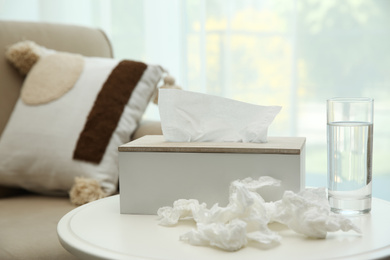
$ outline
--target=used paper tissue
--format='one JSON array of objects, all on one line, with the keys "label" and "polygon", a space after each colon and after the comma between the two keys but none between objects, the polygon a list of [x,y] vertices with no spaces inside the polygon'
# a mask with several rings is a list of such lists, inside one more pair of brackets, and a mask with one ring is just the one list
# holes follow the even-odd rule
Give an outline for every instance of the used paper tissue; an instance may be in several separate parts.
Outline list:
[{"label": "used paper tissue", "polygon": [[267,132],[269,126],[282,108],[279,106],[260,106],[211,95],[187,91],[171,89],[159,89],[159,107],[162,129],[166,141],[173,142],[247,142],[263,143],[267,141]]},{"label": "used paper tissue", "polygon": [[265,247],[276,246],[281,240],[281,236],[268,228],[268,224],[272,222],[278,222],[286,225],[296,232],[312,238],[325,238],[328,232],[334,232],[339,230],[346,231],[353,230],[360,234],[360,229],[349,219],[331,212],[326,196],[325,188],[306,189],[297,193],[286,191],[282,199],[275,202],[266,202],[255,190],[268,186],[280,186],[280,181],[264,175],[257,180],[249,178],[232,182],[230,187],[229,204],[225,207],[220,207],[217,203],[209,209],[205,203],[200,204],[197,200],[178,200],[174,202],[173,207],[168,206],[160,208],[157,213],[160,218],[160,225],[173,226],[182,218],[192,218],[196,223],[196,228],[182,235],[180,239],[193,245],[204,246],[214,246],[229,251],[235,251],[241,249],[250,241],[254,241]]}]

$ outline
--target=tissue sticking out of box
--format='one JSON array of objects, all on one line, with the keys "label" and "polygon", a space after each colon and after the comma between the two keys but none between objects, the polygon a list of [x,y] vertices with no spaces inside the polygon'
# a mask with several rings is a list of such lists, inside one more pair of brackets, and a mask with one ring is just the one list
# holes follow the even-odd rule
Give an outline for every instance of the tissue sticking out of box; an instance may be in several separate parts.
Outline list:
[{"label": "tissue sticking out of box", "polygon": [[242,102],[230,99],[199,93],[187,91],[171,89],[160,89],[159,94],[159,110],[163,134],[166,141],[171,142],[251,142],[262,143],[267,142],[268,127],[282,108],[279,106],[261,106]]},{"label": "tissue sticking out of box", "polygon": [[298,193],[286,191],[282,199],[275,202],[266,202],[255,190],[267,186],[280,186],[280,181],[264,175],[257,180],[249,178],[232,182],[230,187],[229,204],[225,207],[220,207],[217,203],[209,209],[205,203],[200,204],[197,200],[187,200],[183,199],[175,201],[172,207],[161,207],[157,213],[160,219],[159,225],[171,226],[176,224],[180,219],[191,218],[196,222],[196,228],[182,235],[180,239],[193,245],[204,246],[214,246],[229,251],[235,251],[241,249],[250,241],[254,241],[265,247],[271,247],[279,244],[282,236],[268,228],[268,223],[278,222],[287,226],[296,232],[312,238],[325,238],[328,232],[334,232],[339,230],[346,231],[353,230],[357,233],[361,233],[360,229],[349,219],[331,212],[326,196],[325,188],[318,188],[306,189]]}]

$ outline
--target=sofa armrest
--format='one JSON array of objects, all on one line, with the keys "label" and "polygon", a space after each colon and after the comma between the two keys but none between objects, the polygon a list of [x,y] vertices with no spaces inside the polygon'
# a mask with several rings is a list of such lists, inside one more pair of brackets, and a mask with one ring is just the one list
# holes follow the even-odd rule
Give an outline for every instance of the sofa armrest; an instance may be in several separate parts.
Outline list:
[{"label": "sofa armrest", "polygon": [[157,121],[144,120],[146,121],[141,121],[141,122],[138,127],[133,134],[131,138],[131,140],[134,140],[146,135],[162,135],[161,122]]}]

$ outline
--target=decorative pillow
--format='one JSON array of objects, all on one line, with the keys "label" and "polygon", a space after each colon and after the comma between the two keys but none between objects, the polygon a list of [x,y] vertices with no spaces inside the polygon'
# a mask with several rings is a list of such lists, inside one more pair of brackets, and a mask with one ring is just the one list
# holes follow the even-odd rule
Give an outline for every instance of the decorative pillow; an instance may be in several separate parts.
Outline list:
[{"label": "decorative pillow", "polygon": [[[67,194],[73,186],[76,177],[97,180],[106,196],[117,191],[118,175],[118,157],[117,147],[129,140],[144,112],[164,71],[160,66],[148,65],[141,62],[126,60],[121,61],[105,58],[89,57],[39,48],[38,60],[28,73],[22,88],[21,95],[0,140],[0,185],[21,187],[34,192],[57,195]],[[16,67],[27,67],[20,60],[23,55],[17,54],[21,44],[7,52],[7,57]],[[98,197],[102,197],[101,191],[97,191]],[[84,183],[77,185],[84,188]]]}]

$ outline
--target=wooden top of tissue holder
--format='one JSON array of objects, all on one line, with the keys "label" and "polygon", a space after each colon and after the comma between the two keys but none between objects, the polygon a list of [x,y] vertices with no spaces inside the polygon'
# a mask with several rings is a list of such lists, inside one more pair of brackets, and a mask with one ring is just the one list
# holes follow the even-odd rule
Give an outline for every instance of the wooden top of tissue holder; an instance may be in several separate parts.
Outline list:
[{"label": "wooden top of tissue holder", "polygon": [[262,143],[222,142],[175,142],[166,142],[162,135],[147,135],[126,144],[122,145],[118,148],[119,152],[172,152],[195,153],[246,153],[269,154],[300,154],[305,144],[306,138],[302,137],[268,137],[268,143]]}]

